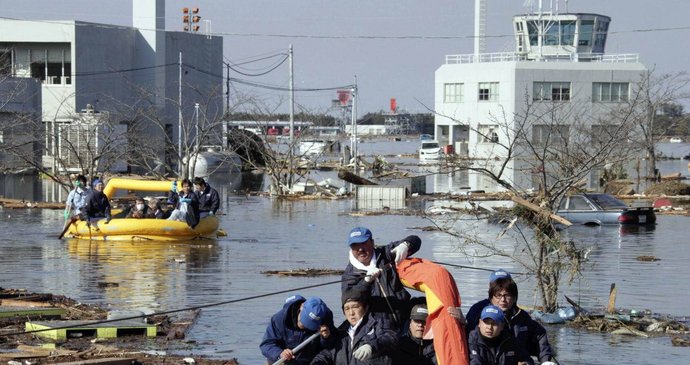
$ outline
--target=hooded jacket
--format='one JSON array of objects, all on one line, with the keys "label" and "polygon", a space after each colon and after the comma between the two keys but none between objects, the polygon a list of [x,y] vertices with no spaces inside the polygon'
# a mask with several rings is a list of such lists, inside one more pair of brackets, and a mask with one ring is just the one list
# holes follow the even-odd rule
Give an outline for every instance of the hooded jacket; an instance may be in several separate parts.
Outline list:
[{"label": "hooded jacket", "polygon": [[[271,363],[278,361],[283,350],[287,348],[293,349],[317,331],[304,330],[297,328],[297,318],[301,304],[307,300],[299,294],[288,298],[282,309],[273,315],[264,335],[259,347],[263,356]],[[332,346],[336,339],[335,330],[333,323],[332,314],[329,310],[324,321],[331,329],[331,334],[327,340],[322,337],[313,340],[306,346],[296,354],[295,359],[285,362],[285,364],[295,364],[304,365],[309,364],[313,357],[321,350]]]}]

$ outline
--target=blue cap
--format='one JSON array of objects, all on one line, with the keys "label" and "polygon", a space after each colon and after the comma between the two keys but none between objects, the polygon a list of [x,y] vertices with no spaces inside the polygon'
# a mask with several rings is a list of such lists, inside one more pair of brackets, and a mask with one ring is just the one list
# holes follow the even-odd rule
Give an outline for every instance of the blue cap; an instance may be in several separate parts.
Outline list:
[{"label": "blue cap", "polygon": [[489,318],[490,318],[497,322],[501,322],[504,320],[504,316],[503,311],[499,308],[493,305],[490,305],[483,308],[480,318],[483,320]]},{"label": "blue cap", "polygon": [[328,310],[326,304],[320,299],[316,297],[309,297],[303,304],[302,309],[300,315],[300,322],[308,329],[312,331],[318,331],[325,318]]},{"label": "blue cap", "polygon": [[357,243],[362,243],[368,241],[372,237],[372,233],[368,228],[362,227],[354,227],[350,232],[348,238],[348,246]]},{"label": "blue cap", "polygon": [[94,187],[99,184],[103,183],[100,179],[96,179],[92,181],[92,186]]},{"label": "blue cap", "polygon": [[496,281],[497,279],[506,278],[510,279],[511,277],[510,273],[507,271],[503,269],[499,269],[491,273],[490,278],[490,283]]}]

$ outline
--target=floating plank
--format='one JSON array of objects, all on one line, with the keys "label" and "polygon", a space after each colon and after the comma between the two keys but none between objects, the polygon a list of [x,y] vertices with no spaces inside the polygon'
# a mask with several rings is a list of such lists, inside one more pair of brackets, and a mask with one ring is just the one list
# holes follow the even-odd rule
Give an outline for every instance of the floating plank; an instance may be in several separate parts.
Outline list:
[{"label": "floating plank", "polygon": [[615,311],[616,292],[616,288],[615,283],[612,283],[610,289],[609,299],[607,308],[606,312],[609,313],[614,313]]},{"label": "floating plank", "polygon": [[49,308],[43,307],[39,308],[25,307],[10,307],[0,306],[0,318],[6,318],[21,317],[25,318],[28,317],[32,318],[37,317],[60,317],[67,313],[66,309],[62,308]]},{"label": "floating plank", "polygon": [[111,357],[109,358],[104,358],[84,360],[71,362],[66,362],[56,363],[53,365],[128,365],[132,364],[137,360],[133,358]]},{"label": "floating plank", "polygon": [[41,331],[34,334],[57,341],[65,340],[70,337],[83,337],[114,338],[126,335],[143,335],[149,337],[155,337],[157,334],[157,326],[152,324],[147,324],[137,320],[123,320],[119,321],[103,323],[99,321],[49,321],[25,322],[25,331]]}]

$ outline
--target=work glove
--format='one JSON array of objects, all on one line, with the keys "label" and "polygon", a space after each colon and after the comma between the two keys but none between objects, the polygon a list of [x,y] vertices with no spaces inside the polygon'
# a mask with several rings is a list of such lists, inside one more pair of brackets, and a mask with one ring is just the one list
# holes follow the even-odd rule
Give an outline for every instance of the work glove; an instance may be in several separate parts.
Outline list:
[{"label": "work glove", "polygon": [[353,353],[353,355],[357,360],[362,361],[366,361],[371,358],[372,354],[372,349],[371,345],[367,344],[365,344],[356,349]]},{"label": "work glove", "polygon": [[66,210],[64,210],[64,219],[67,220],[69,219],[70,215],[70,211]]},{"label": "work glove", "polygon": [[365,277],[365,282],[370,283],[378,278],[381,274],[382,270],[376,267],[374,267],[368,269]]},{"label": "work glove", "polygon": [[212,211],[209,211],[209,215],[212,216],[216,214]]},{"label": "work glove", "polygon": [[409,245],[407,242],[403,242],[391,250],[391,251],[395,256],[395,264],[398,265],[402,260],[406,259],[408,255]]}]

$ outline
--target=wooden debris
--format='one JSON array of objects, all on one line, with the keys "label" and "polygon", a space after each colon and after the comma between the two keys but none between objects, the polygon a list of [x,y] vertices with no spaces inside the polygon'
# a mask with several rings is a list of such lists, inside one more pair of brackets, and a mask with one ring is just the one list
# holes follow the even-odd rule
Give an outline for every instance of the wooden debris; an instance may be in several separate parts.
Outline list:
[{"label": "wooden debris", "polygon": [[614,313],[615,309],[616,291],[615,283],[612,283],[610,289],[608,304],[606,312],[609,313]]},{"label": "wooden debris", "polygon": [[379,185],[374,182],[353,173],[344,169],[340,169],[338,172],[338,177],[341,179],[356,185]]},{"label": "wooden debris", "polygon": [[511,198],[512,201],[526,207],[531,210],[539,214],[545,214],[549,216],[553,220],[566,226],[570,226],[573,224],[566,219],[548,211],[520,197],[514,195]]},{"label": "wooden debris", "polygon": [[292,270],[280,270],[264,271],[261,273],[267,275],[290,276],[306,276],[311,277],[315,276],[336,275],[342,275],[344,271],[343,270],[325,269],[296,269]]},{"label": "wooden debris", "polygon": [[181,321],[173,323],[172,326],[168,332],[166,339],[170,340],[175,339],[184,339],[188,330],[194,324],[200,313],[202,309],[193,309],[188,312],[181,320]]},{"label": "wooden debris", "polygon": [[679,337],[672,337],[671,340],[673,346],[687,347],[690,346],[690,341],[687,339]]},{"label": "wooden debris", "polygon": [[656,257],[652,256],[640,255],[642,256],[637,256],[636,259],[638,261],[652,262],[656,261],[660,261],[660,259]]}]

